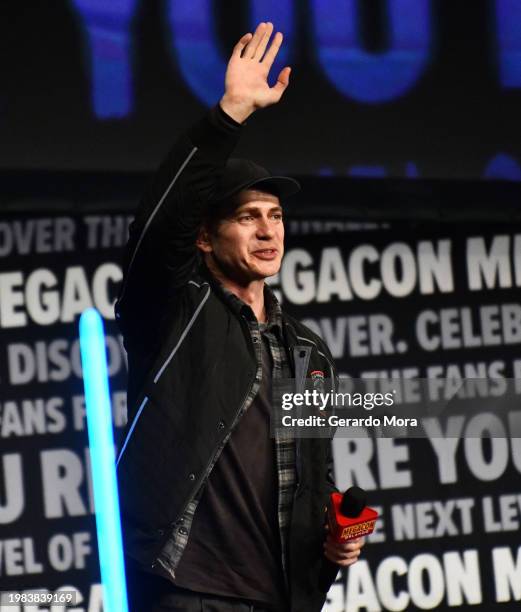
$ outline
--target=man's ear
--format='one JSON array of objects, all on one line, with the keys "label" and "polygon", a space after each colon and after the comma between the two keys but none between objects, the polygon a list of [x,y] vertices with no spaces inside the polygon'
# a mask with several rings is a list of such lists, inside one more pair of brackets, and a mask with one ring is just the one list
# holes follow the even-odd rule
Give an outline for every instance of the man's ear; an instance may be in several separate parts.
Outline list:
[{"label": "man's ear", "polygon": [[211,243],[210,234],[208,229],[206,225],[202,225],[199,229],[195,244],[197,248],[198,248],[204,253],[209,253],[213,251]]}]

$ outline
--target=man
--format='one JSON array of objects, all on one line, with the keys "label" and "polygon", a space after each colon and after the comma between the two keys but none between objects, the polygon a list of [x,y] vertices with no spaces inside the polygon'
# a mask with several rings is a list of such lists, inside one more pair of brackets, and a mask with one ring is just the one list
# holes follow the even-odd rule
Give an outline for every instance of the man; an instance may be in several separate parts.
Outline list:
[{"label": "man", "polygon": [[283,250],[284,229],[281,200],[299,190],[298,182],[286,177],[273,177],[250,161],[229,159],[244,122],[255,110],[278,102],[289,83],[290,68],[283,68],[274,87],[268,86],[267,76],[283,40],[278,32],[270,44],[272,23],[261,23],[253,34],[247,34],[236,44],[227,69],[223,99],[207,116],[180,138],[159,170],[135,217],[128,245],[126,270],[116,309],[129,358],[129,417],[118,455],[118,473],[130,595],[132,610],[277,610],[287,612],[320,611],[325,598],[316,585],[324,557],[345,567],[357,560],[363,541],[338,546],[324,536],[324,506],[332,490],[330,440],[269,436],[272,379],[294,377],[300,384],[314,370],[335,382],[336,376],[330,352],[320,339],[301,324],[284,313],[263,280],[279,271]]}]

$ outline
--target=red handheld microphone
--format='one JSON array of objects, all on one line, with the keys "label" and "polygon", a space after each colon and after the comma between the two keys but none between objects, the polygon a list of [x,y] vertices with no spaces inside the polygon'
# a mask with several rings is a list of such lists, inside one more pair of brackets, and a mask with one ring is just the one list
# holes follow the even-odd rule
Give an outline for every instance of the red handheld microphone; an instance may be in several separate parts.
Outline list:
[{"label": "red handheld microphone", "polygon": [[[375,510],[366,506],[367,494],[361,487],[353,486],[343,494],[337,492],[331,493],[327,509],[329,532],[335,542],[342,543],[367,535],[373,532],[378,514]],[[324,557],[319,576],[319,588],[323,593],[327,593],[341,566]]]}]

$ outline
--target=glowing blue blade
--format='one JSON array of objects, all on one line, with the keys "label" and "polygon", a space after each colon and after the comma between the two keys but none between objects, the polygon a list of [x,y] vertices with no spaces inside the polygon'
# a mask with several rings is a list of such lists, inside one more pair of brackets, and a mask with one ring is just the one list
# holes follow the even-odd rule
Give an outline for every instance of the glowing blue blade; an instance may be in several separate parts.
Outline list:
[{"label": "glowing blue blade", "polygon": [[103,323],[101,317],[95,309],[90,309],[83,312],[80,318],[80,345],[85,393],[87,421],[96,518],[97,536],[101,578],[104,594],[104,612],[128,612],[128,606],[123,555],[118,494],[116,476],[114,443]]}]

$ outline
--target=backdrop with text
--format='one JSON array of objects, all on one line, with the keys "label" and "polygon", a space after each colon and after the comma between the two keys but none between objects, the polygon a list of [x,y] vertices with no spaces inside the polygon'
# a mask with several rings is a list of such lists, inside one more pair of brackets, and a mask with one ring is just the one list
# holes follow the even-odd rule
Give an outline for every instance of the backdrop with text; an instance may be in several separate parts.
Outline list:
[{"label": "backdrop with text", "polygon": [[[126,358],[111,308],[121,279],[121,257],[136,200],[130,197],[113,206],[101,197],[78,207],[86,180],[76,177],[64,182],[64,192],[53,201],[24,198],[0,222],[0,526],[0,581],[3,589],[75,587],[81,595],[77,610],[101,610],[101,597],[78,335],[78,315],[93,305],[104,316],[114,425],[117,436],[126,420]],[[316,215],[288,217],[286,251],[281,273],[270,281],[285,308],[322,336],[330,347],[340,372],[351,377],[426,378],[437,381],[441,393],[444,379],[521,377],[521,231],[507,218],[479,224],[403,218],[391,220],[325,215],[329,202],[303,193],[301,211],[316,211]],[[330,589],[328,611],[459,609],[514,610],[521,600],[521,547],[517,537],[521,520],[521,438],[512,438],[507,428],[502,436],[491,439],[440,436],[421,440],[398,438],[339,438],[334,441],[335,474],[340,490],[357,483],[368,491],[370,504],[380,510],[382,519],[359,561]],[[347,182],[335,195],[339,202],[351,187]],[[488,208],[498,210],[497,201],[490,199]]]}]

